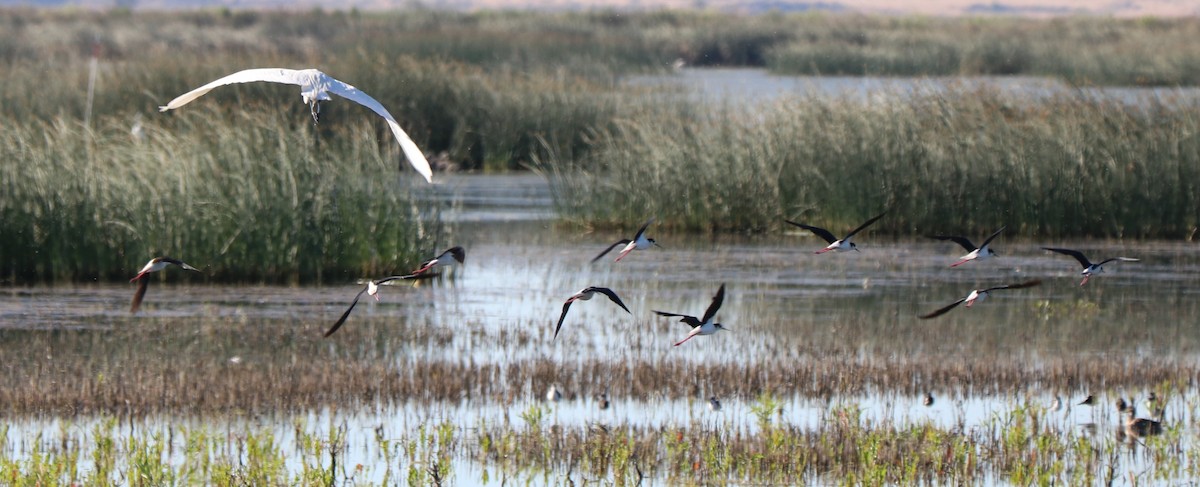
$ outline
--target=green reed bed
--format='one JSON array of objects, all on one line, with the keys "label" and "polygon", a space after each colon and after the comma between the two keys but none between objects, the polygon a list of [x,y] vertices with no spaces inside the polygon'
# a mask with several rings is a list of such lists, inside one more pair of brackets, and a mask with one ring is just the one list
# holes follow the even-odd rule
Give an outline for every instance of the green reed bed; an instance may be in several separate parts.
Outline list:
[{"label": "green reed bed", "polygon": [[698,419],[681,426],[654,428],[618,424],[563,427],[554,423],[548,408],[533,405],[512,422],[458,426],[435,419],[405,427],[381,426],[374,431],[350,431],[345,424],[312,425],[297,419],[290,428],[268,430],[236,418],[219,427],[137,421],[128,423],[101,418],[28,437],[0,435],[0,477],[13,486],[58,484],[103,485],[118,483],[137,485],[253,484],[258,485],[376,485],[527,481],[631,485],[648,482],[695,483],[758,482],[881,485],[928,483],[1097,484],[1183,481],[1198,474],[1196,463],[1182,444],[1198,441],[1186,428],[1170,427],[1161,437],[1131,438],[1109,423],[1094,433],[1054,420],[1043,410],[1016,404],[978,428],[942,427],[922,420],[906,426],[866,419],[858,404],[838,404],[823,412],[816,427],[799,427],[778,418],[766,418],[751,428]]},{"label": "green reed bed", "polygon": [[[794,36],[773,46],[766,56],[766,64],[777,72],[799,74],[904,76],[1025,75],[1056,77],[1077,84],[1128,85],[1193,85],[1200,81],[1200,48],[1187,40],[1200,35],[1200,23],[1194,18],[1162,19],[1122,19],[1079,17],[1057,19],[883,17],[820,15],[801,18]],[[1164,44],[1180,48],[1163,49]]]},{"label": "green reed bed", "polygon": [[935,94],[885,94],[864,99],[792,98],[754,110],[726,108],[709,111],[664,110],[622,120],[615,129],[599,133],[591,151],[574,161],[548,150],[543,163],[556,190],[556,203],[568,218],[592,222],[630,222],[657,215],[666,226],[701,231],[736,230],[760,231],[781,227],[784,217],[835,229],[850,228],[886,208],[891,213],[872,228],[903,235],[950,231],[985,233],[1004,223],[1012,232],[1041,237],[1085,236],[1185,238],[1194,233],[1200,220],[1200,137],[1200,117],[1193,102],[1143,99],[1131,104],[1083,93],[1063,93],[1032,103],[987,90],[961,88]]},{"label": "green reed bed", "polygon": [[796,74],[910,76],[973,75],[1027,75],[1055,77],[1079,84],[1122,85],[1194,85],[1200,82],[1200,48],[1190,41],[1200,35],[1200,20],[1189,17],[1122,19],[1083,16],[1041,19],[996,16],[955,18],[845,15],[823,13],[744,15],[705,11],[463,12],[416,9],[391,12],[332,11],[274,12],[207,10],[181,12],[28,10],[9,8],[0,22],[0,60],[60,59],[90,56],[93,44],[100,44],[106,57],[131,58],[190,49],[204,55],[216,52],[315,60],[361,50],[392,57],[409,56],[521,71],[563,71],[599,80],[630,71],[662,71],[678,58],[693,66],[766,66],[776,71]]},{"label": "green reed bed", "polygon": [[[89,110],[97,123],[132,124],[136,116],[173,131],[175,116],[157,114],[157,106],[206,82],[245,68],[271,66],[299,68],[316,67],[367,92],[388,108],[427,155],[465,169],[514,169],[526,166],[538,135],[582,147],[581,138],[593,127],[606,125],[620,106],[609,75],[594,76],[568,69],[485,68],[447,59],[420,58],[386,47],[393,40],[378,29],[362,29],[375,37],[321,45],[322,38],[297,34],[273,37],[248,27],[191,25],[179,19],[138,31],[139,24],[155,19],[137,17],[107,29],[58,25],[62,29],[80,29],[67,38],[97,36],[114,44],[101,50],[95,82],[95,96],[89,105],[87,95],[91,51],[59,37],[29,42],[25,49],[45,56],[13,59],[0,67],[8,85],[0,97],[0,112],[18,123],[60,120],[81,121]],[[223,107],[225,120],[240,107],[285,107],[301,121],[297,88],[257,83],[217,89],[182,111],[196,111],[196,106]],[[365,119],[374,115],[346,100],[325,103],[323,113]],[[39,39],[50,35],[36,29],[30,36]],[[347,26],[344,36],[359,31]],[[597,61],[596,69],[609,69]],[[63,49],[71,54],[52,54]]]},{"label": "green reed bed", "polygon": [[[89,430],[65,421],[57,432],[43,432],[35,438],[18,438],[15,445],[0,435],[0,477],[9,486],[72,485],[100,486],[119,484],[135,486],[180,485],[290,485],[325,486],[337,481],[349,483],[354,481],[354,470],[338,465],[339,455],[345,455],[344,431],[331,427],[327,436],[318,436],[297,423],[294,444],[283,444],[272,431],[251,429],[226,431],[214,431],[206,426],[142,426],[135,430],[114,419],[93,420]],[[335,476],[338,468],[343,468],[342,476]]]},{"label": "green reed bed", "polygon": [[397,175],[398,150],[381,144],[368,120],[344,121],[354,127],[334,136],[315,135],[304,120],[290,115],[240,112],[230,121],[203,107],[196,107],[171,130],[162,130],[147,120],[144,139],[132,138],[128,126],[114,120],[94,130],[63,120],[14,124],[0,135],[3,190],[0,198],[1,276],[19,281],[109,279],[127,276],[152,256],[171,255],[196,265],[211,279],[280,282],[318,281],[325,277],[344,279],[346,270],[355,269],[354,277],[390,272],[417,260],[431,245],[431,233],[405,188],[410,175]]}]

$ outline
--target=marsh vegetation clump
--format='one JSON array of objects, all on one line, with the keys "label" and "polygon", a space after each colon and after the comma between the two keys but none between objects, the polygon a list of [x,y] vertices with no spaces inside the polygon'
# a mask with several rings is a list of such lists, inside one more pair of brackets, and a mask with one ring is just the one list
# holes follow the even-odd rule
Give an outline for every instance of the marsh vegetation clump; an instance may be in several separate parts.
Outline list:
[{"label": "marsh vegetation clump", "polygon": [[[801,220],[818,216],[830,226],[850,228],[882,209],[891,209],[873,231],[909,235],[948,224],[977,234],[991,231],[996,222],[1011,222],[1012,232],[1043,237],[1182,238],[1194,232],[1200,193],[1200,142],[1190,135],[1200,129],[1196,102],[1143,99],[1135,102],[1079,92],[1063,93],[1035,101],[1017,99],[991,89],[962,87],[936,93],[889,93],[865,98],[816,96],[787,97],[753,112],[729,107],[706,111],[680,106],[622,119],[613,128],[596,132],[589,152],[572,158],[548,149],[541,165],[554,186],[559,210],[571,220],[600,223],[630,221],[647,214],[662,215],[661,226],[703,232],[762,232],[782,228],[784,219]],[[963,221],[964,208],[971,208],[970,221]]]}]

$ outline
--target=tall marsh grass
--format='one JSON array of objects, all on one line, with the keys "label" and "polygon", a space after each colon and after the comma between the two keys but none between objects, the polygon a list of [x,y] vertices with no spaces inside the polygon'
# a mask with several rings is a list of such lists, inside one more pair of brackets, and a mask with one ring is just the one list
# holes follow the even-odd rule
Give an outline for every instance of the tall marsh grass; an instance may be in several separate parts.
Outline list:
[{"label": "tall marsh grass", "polygon": [[[903,68],[950,59],[933,31],[962,36],[1030,29],[1017,42],[1036,66],[1041,51],[1021,47],[1055,45],[1057,29],[1081,45],[1111,46],[1103,67],[1135,77],[1133,66],[1191,67],[1192,42],[1157,55],[1126,46],[1185,36],[1197,28],[1196,20],[1063,20],[1022,24],[999,20],[943,20],[775,15],[744,17],[682,12],[630,13],[457,13],[417,10],[401,14],[346,12],[270,13],[221,10],[172,13],[97,12],[8,9],[0,20],[0,117],[8,122],[0,136],[0,234],[0,280],[117,279],[154,254],[169,254],[209,268],[216,278],[290,282],[322,280],[331,273],[388,273],[428,244],[428,233],[398,182],[409,176],[385,127],[362,108],[344,100],[325,104],[323,124],[312,128],[294,87],[255,84],[219,89],[177,113],[157,114],[156,106],[204,82],[240,69],[259,66],[317,67],[379,98],[430,156],[463,169],[510,169],[534,166],[552,176],[564,215],[596,222],[641,221],[651,212],[678,229],[765,231],[785,217],[848,225],[884,207],[897,210],[879,226],[897,233],[923,232],[947,223],[984,232],[1005,221],[1027,235],[1184,236],[1197,226],[1197,152],[1195,107],[1153,103],[1134,109],[1116,102],[1066,95],[1033,104],[1015,103],[985,91],[874,100],[794,100],[748,116],[731,110],[721,113],[618,87],[620,73],[658,70],[678,56],[696,64],[759,64],[798,39],[833,39],[856,46],[922,44],[934,48],[903,50],[892,73],[925,73],[943,68]],[[973,72],[1025,72],[994,66],[1026,57],[1005,54],[1005,43],[980,43],[996,51]],[[94,105],[87,107],[88,60],[97,47],[100,58]],[[139,143],[128,132],[139,116],[148,136]],[[1182,74],[1155,78],[1185,84],[1191,77]]]},{"label": "tall marsh grass", "polygon": [[381,148],[368,121],[344,121],[355,127],[337,137],[317,136],[303,120],[286,114],[237,113],[236,120],[225,121],[211,111],[197,106],[169,131],[147,121],[144,141],[131,137],[128,127],[112,120],[94,131],[67,121],[15,124],[0,134],[0,173],[4,191],[0,203],[0,276],[20,281],[113,279],[127,276],[152,256],[171,255],[198,266],[212,279],[276,282],[316,281],[378,274],[407,268],[432,246],[431,232],[405,187],[409,174],[397,175],[396,156]]},{"label": "tall marsh grass", "polygon": [[795,34],[769,48],[764,63],[777,72],[800,74],[901,76],[1005,75],[1049,76],[1082,85],[1194,85],[1200,82],[1200,47],[1190,40],[1200,34],[1200,21],[1194,18],[1158,19],[1061,18],[1057,19],[880,17],[817,15],[797,18]]},{"label": "tall marsh grass", "polygon": [[459,62],[495,70],[510,70],[524,73],[560,71],[598,81],[626,72],[664,71],[676,58],[694,66],[766,66],[785,73],[899,76],[984,74],[1052,76],[1081,84],[1116,85],[1194,85],[1200,83],[1200,47],[1191,41],[1200,35],[1200,20],[1193,17],[1120,19],[1093,17],[1038,19],[999,16],[954,18],[812,14],[741,15],[708,11],[460,12],[413,8],[398,12],[321,11],[273,12],[214,10],[159,12],[38,10],[8,8],[0,20],[0,63],[57,62],[91,55],[93,45],[100,45],[105,58],[123,60],[191,53],[189,60],[228,55],[279,58],[325,63],[357,50],[390,57],[409,56],[421,59]]},{"label": "tall marsh grass", "polygon": [[592,150],[577,160],[560,156],[549,143],[542,164],[554,185],[559,207],[568,218],[594,222],[630,222],[656,215],[667,225],[698,231],[761,231],[780,227],[783,218],[846,230],[886,208],[892,211],[873,228],[897,234],[955,231],[983,234],[1005,223],[1013,232],[1040,237],[1189,237],[1200,223],[1200,113],[1194,103],[1146,100],[1131,104],[1074,91],[1031,103],[984,89],[952,89],[943,93],[880,95],[868,99],[811,97],[788,99],[757,111],[738,108],[711,112],[667,110],[621,121],[615,129],[597,134]]}]

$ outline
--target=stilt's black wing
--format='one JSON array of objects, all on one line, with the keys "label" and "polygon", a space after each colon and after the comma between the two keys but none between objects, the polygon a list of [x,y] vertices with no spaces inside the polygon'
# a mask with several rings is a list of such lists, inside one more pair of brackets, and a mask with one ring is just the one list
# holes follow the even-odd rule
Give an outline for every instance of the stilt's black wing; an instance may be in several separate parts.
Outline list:
[{"label": "stilt's black wing", "polygon": [[599,260],[616,247],[620,245],[626,245],[632,241],[628,239],[623,239],[616,242],[611,245],[598,255],[591,260],[591,264]]},{"label": "stilt's black wing", "polygon": [[965,297],[951,304],[927,314],[918,316],[922,319],[928,319],[937,317],[942,315],[948,312],[961,304],[966,301]]},{"label": "stilt's black wing", "polygon": [[139,280],[138,287],[131,302],[130,313],[135,315],[139,309],[147,290],[150,277],[145,276]]},{"label": "stilt's black wing", "polygon": [[839,239],[827,230],[822,228],[790,221],[785,219],[785,222],[794,225],[811,232],[825,240],[830,244],[835,242]]},{"label": "stilt's black wing", "polygon": [[722,305],[725,293],[725,285],[723,282],[718,291],[714,296],[712,301],[702,318],[701,323],[708,322],[713,319],[713,318],[721,306]]}]

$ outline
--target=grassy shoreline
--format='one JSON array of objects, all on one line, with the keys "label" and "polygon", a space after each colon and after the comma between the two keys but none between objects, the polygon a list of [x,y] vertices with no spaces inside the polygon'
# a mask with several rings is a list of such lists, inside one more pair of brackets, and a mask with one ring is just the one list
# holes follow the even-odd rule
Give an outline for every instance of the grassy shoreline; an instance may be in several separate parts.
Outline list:
[{"label": "grassy shoreline", "polygon": [[6,8],[0,23],[10,35],[0,35],[0,62],[22,62],[49,57],[58,60],[88,57],[93,43],[99,44],[105,57],[124,60],[197,47],[202,59],[233,53],[316,60],[337,53],[365,50],[390,58],[406,56],[523,72],[564,70],[597,80],[625,72],[664,71],[678,58],[692,66],[753,66],[791,74],[901,76],[997,75],[1049,76],[1080,85],[1167,86],[1200,84],[1200,47],[1189,41],[1200,35],[1200,18],[1120,19],[1084,16],[1046,19],[993,16],[950,18],[814,13],[747,15],[688,10],[555,12],[505,11],[458,12],[415,8],[394,12],[331,11],[277,12],[220,9],[173,12],[114,10],[89,12],[48,9]]},{"label": "grassy shoreline", "polygon": [[909,425],[872,422],[858,404],[838,404],[822,415],[820,428],[811,429],[774,421],[773,398],[764,394],[752,407],[760,421],[755,429],[699,420],[663,429],[619,424],[563,427],[551,419],[548,407],[533,405],[510,423],[461,426],[435,420],[401,429],[398,438],[391,427],[379,426],[373,438],[351,444],[345,424],[312,425],[298,419],[291,428],[267,429],[244,425],[217,432],[206,426],[128,423],[100,418],[86,431],[68,425],[38,438],[17,438],[17,445],[0,436],[0,473],[11,486],[80,483],[97,486],[121,481],[136,485],[228,484],[285,485],[381,485],[456,482],[506,483],[511,480],[573,483],[590,480],[625,485],[657,480],[675,483],[720,483],[744,481],[789,483],[838,482],[857,485],[979,482],[1105,484],[1151,474],[1156,481],[1180,481],[1197,475],[1198,466],[1189,453],[1180,454],[1181,444],[1196,440],[1185,428],[1172,427],[1163,435],[1143,439],[1124,436],[1107,427],[1092,434],[1054,420],[1043,409],[1015,404],[978,428],[946,427],[919,421]]},{"label": "grassy shoreline", "polygon": [[576,222],[632,222],[657,214],[665,227],[698,232],[776,232],[787,218],[830,228],[852,228],[882,210],[891,210],[872,230],[911,236],[949,231],[985,234],[1006,223],[1010,233],[1043,238],[1079,237],[1184,239],[1195,235],[1200,220],[1200,137],[1197,103],[1144,100],[1135,104],[1071,91],[1038,101],[1020,100],[989,89],[953,88],[934,94],[889,93],[862,99],[812,96],[784,98],[753,113],[728,107],[707,113],[686,110],[664,111],[623,119],[614,130],[598,133],[591,151],[576,159],[548,149],[542,166],[554,186],[561,214]]},{"label": "grassy shoreline", "polygon": [[[657,214],[665,231],[762,233],[779,229],[782,218],[813,220],[824,226],[850,226],[886,207],[893,211],[876,229],[898,235],[951,231],[984,233],[1005,222],[1014,234],[1043,237],[1191,238],[1200,224],[1200,146],[1195,104],[1152,102],[1137,106],[1070,93],[1026,104],[983,90],[964,89],[908,98],[887,95],[868,103],[848,99],[790,98],[750,115],[731,106],[713,111],[653,90],[620,87],[618,77],[629,72],[663,72],[674,58],[723,65],[757,65],[805,31],[814,39],[837,38],[870,46],[889,35],[916,36],[934,26],[953,33],[1011,34],[1016,24],[1006,19],[939,20],[797,15],[726,17],[694,12],[616,13],[410,12],[405,13],[192,11],[183,14],[4,9],[0,21],[0,70],[7,87],[0,95],[0,116],[12,122],[0,136],[0,235],[0,281],[42,282],[122,279],[156,253],[211,264],[210,279],[222,282],[324,282],[329,275],[372,275],[401,270],[429,250],[431,230],[402,182],[410,180],[384,127],[353,103],[334,101],[323,108],[326,121],[314,129],[293,88],[258,84],[218,90],[178,113],[159,114],[156,105],[217,76],[254,65],[318,66],[378,97],[429,155],[467,170],[535,169],[547,175],[563,218],[590,226],[627,225]],[[1035,42],[1056,43],[1047,32],[1062,28],[1081,44],[1098,36],[1144,44],[1195,30],[1200,21],[1070,19],[1029,23]],[[87,107],[86,89],[93,45],[100,52],[95,100]],[[134,124],[143,126],[144,139],[129,136]],[[1188,67],[1190,61],[1149,63]],[[1130,47],[1132,58],[1154,60]],[[1112,69],[1132,63],[1121,57]]]},{"label": "grassy shoreline", "polygon": [[328,147],[316,147],[306,126],[292,131],[287,118],[246,115],[232,124],[194,116],[182,130],[160,131],[152,128],[144,140],[133,138],[119,125],[106,125],[95,131],[70,123],[16,125],[0,136],[0,156],[9,162],[0,167],[5,186],[0,208],[4,238],[0,245],[0,276],[19,282],[126,279],[152,256],[170,255],[201,267],[206,279],[221,282],[314,282],[353,269],[365,276],[405,269],[420,260],[432,245],[432,227],[404,189],[404,176],[396,176],[396,151],[378,146],[371,136],[324,144],[344,146],[345,159]]}]

